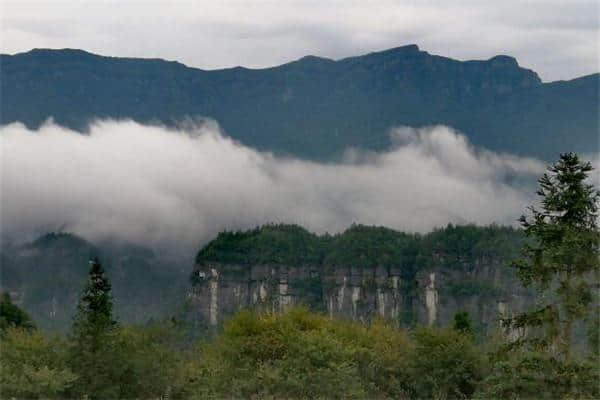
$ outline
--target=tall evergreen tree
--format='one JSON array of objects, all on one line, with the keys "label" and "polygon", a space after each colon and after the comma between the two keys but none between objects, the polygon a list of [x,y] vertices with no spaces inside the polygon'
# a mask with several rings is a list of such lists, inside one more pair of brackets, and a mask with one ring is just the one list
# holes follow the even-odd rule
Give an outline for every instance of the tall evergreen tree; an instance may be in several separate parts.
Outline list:
[{"label": "tall evergreen tree", "polygon": [[93,398],[115,398],[119,396],[119,366],[117,344],[117,323],[113,317],[112,306],[111,285],[99,260],[95,258],[90,263],[89,278],[81,294],[72,329],[73,346],[71,350],[70,362],[72,370],[77,371],[79,378],[75,385],[74,395],[81,396],[89,396]]},{"label": "tall evergreen tree", "polygon": [[504,321],[507,327],[518,331],[521,335],[493,357],[494,365],[476,398],[485,399],[493,398],[504,399],[531,398],[542,399],[583,399],[600,398],[600,369],[591,352],[585,352],[588,357],[572,356],[572,348],[574,328],[580,322],[594,320],[589,318],[597,308],[598,276],[600,272],[600,235],[598,227],[598,203],[600,195],[597,189],[586,181],[592,168],[590,163],[581,161],[576,154],[566,153],[540,178],[538,194],[541,199],[539,207],[529,207],[531,215],[521,217],[520,221],[530,241],[524,246],[521,259],[513,263],[523,284],[538,290],[538,298],[533,309]]},{"label": "tall evergreen tree", "polygon": [[81,294],[73,326],[73,332],[76,338],[92,345],[99,345],[102,337],[110,333],[116,326],[116,322],[113,318],[112,307],[111,285],[99,260],[96,258],[90,261],[91,266],[88,280]]},{"label": "tall evergreen tree", "polygon": [[600,271],[600,233],[598,227],[598,204],[600,192],[585,180],[592,169],[591,163],[581,161],[575,153],[565,153],[539,180],[540,187],[537,193],[541,198],[541,208],[529,207],[531,217],[522,216],[520,220],[527,236],[533,239],[531,243],[525,245],[522,258],[514,263],[523,285],[537,288],[540,295],[540,300],[536,309],[522,314],[510,321],[513,327],[529,331],[525,340],[536,349],[550,351],[564,361],[570,360],[574,325],[591,314],[593,299],[598,287],[598,275]]}]

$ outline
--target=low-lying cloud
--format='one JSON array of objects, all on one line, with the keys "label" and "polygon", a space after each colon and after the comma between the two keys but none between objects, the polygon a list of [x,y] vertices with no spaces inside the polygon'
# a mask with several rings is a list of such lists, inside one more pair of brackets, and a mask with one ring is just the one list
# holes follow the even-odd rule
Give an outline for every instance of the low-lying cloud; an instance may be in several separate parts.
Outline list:
[{"label": "low-lying cloud", "polygon": [[21,123],[0,127],[1,159],[1,224],[4,235],[15,236],[56,230],[73,232],[92,240],[117,238],[145,245],[193,251],[224,229],[243,229],[269,222],[297,223],[317,232],[338,232],[354,222],[389,226],[400,230],[424,232],[449,223],[512,224],[534,198],[535,180],[545,169],[540,161],[473,149],[463,135],[443,126],[422,129],[400,128],[391,131],[395,145],[385,153],[369,153],[350,150],[342,163],[328,164],[279,157],[240,145],[221,134],[216,123],[206,123],[180,130],[174,130],[127,121],[99,121],[91,125],[90,135],[83,135],[52,123],[45,124],[36,131],[28,131]]}]

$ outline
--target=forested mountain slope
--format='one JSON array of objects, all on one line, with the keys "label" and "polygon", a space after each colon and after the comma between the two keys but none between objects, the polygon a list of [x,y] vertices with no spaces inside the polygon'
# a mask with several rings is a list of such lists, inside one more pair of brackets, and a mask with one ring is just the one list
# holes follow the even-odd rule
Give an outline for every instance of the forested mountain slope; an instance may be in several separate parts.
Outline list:
[{"label": "forested mountain slope", "polygon": [[503,55],[480,61],[460,61],[429,54],[414,45],[410,45],[337,61],[311,56],[272,68],[254,70],[239,67],[221,70],[206,71],[163,60],[105,57],[78,50],[51,50],[37,49],[26,53],[0,56],[1,109],[0,124],[19,121],[34,128],[51,116],[58,123],[83,131],[92,118],[130,118],[143,122],[160,122],[173,126],[186,117],[208,117],[216,119],[230,136],[250,146],[312,159],[333,159],[349,147],[379,150],[390,145],[389,128],[399,125],[418,126],[445,124],[464,132],[474,144],[494,150],[551,159],[566,151],[589,152],[597,147],[599,96],[599,75],[595,74],[568,81],[543,83],[535,72],[520,67],[514,58]]},{"label": "forested mountain slope", "polygon": [[182,308],[188,286],[186,278],[189,270],[187,265],[170,262],[157,256],[149,249],[123,243],[105,243],[94,244],[72,234],[64,233],[50,233],[41,236],[29,244],[13,246],[4,244],[0,252],[0,290],[9,292],[14,301],[25,309],[32,317],[37,325],[47,330],[64,331],[70,327],[79,296],[88,275],[90,257],[99,257],[103,262],[112,283],[117,316],[121,321],[143,323],[151,319],[158,319],[173,315]]}]

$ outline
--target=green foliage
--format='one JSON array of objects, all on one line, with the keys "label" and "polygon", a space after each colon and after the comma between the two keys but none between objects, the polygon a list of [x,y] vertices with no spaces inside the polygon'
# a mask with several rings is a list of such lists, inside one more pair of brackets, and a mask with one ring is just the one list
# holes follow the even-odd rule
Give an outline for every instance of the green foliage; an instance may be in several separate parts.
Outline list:
[{"label": "green foliage", "polygon": [[323,293],[326,288],[324,286],[320,276],[315,276],[304,279],[297,279],[292,281],[290,285],[293,287],[299,298],[303,300],[303,305],[307,306],[312,311],[322,312],[326,311],[325,303],[323,300]]},{"label": "green foliage", "polygon": [[216,262],[247,265],[256,264],[287,264],[302,265],[319,264],[322,257],[322,244],[317,236],[296,225],[265,225],[259,228],[243,232],[224,232],[219,234],[217,238],[201,249],[196,258],[196,262]]},{"label": "green foliage", "polygon": [[588,328],[586,333],[587,337],[588,347],[590,351],[590,355],[596,359],[600,360],[600,305],[596,305],[592,314],[588,320]]},{"label": "green foliage", "polygon": [[[10,327],[0,341],[1,358],[0,379],[2,397],[33,398],[171,398],[177,399],[274,398],[302,399],[309,398],[397,398],[434,399],[597,398],[600,394],[598,388],[599,370],[592,360],[564,363],[547,354],[524,351],[505,353],[496,351],[505,344],[486,343],[478,346],[468,332],[468,318],[463,314],[457,317],[454,329],[418,327],[412,333],[397,329],[382,321],[375,321],[370,325],[327,318],[296,307],[284,315],[264,314],[242,311],[229,321],[218,336],[202,341],[193,349],[187,345],[178,327],[166,321],[146,326],[123,326],[114,329],[113,351],[97,355],[93,363],[73,365],[73,357],[86,357],[86,353],[73,353],[74,344],[59,338],[47,339],[40,333]],[[103,380],[100,387],[85,375],[93,371],[111,379]]]},{"label": "green foliage", "polygon": [[470,335],[451,329],[427,328],[418,328],[413,335],[416,343],[415,350],[411,363],[412,374],[415,378],[414,387],[414,394],[420,398],[443,399],[459,399],[472,397],[478,384],[483,378],[482,373],[484,366],[483,354],[477,350]]},{"label": "green foliage", "polygon": [[100,345],[104,336],[109,334],[116,328],[116,322],[113,318],[113,308],[111,292],[111,285],[101,264],[97,258],[90,262],[89,278],[81,294],[81,295],[73,325],[73,333],[78,342],[84,342],[91,345],[93,350]]},{"label": "green foliage", "polygon": [[27,330],[31,330],[35,329],[35,326],[29,315],[13,303],[8,293],[4,293],[1,295],[0,306],[0,332],[4,332],[10,327],[22,328]]},{"label": "green foliage", "polygon": [[333,237],[328,246],[328,252],[323,263],[328,266],[362,267],[366,268],[385,267],[393,266],[401,268],[408,275],[412,274],[416,256],[419,250],[419,236],[404,233],[383,227],[371,227],[360,225],[354,225],[342,233]]},{"label": "green foliage", "polygon": [[[23,277],[21,285],[11,288],[26,293],[23,299],[23,307],[29,311],[39,326],[44,329],[63,330],[70,325],[70,321],[77,303],[77,296],[86,279],[86,269],[80,267],[86,264],[92,255],[97,255],[98,251],[94,246],[77,236],[64,233],[49,233],[39,237],[32,242],[15,249],[3,249],[4,254],[11,257],[14,268],[19,270]],[[6,274],[13,275],[9,270]]]},{"label": "green foliage", "polygon": [[486,282],[479,281],[472,279],[466,278],[459,280],[446,282],[448,283],[439,289],[443,293],[456,298],[462,298],[470,296],[480,296],[484,298],[489,297],[496,297],[505,292],[503,290]]},{"label": "green foliage", "polygon": [[474,335],[474,331],[473,324],[468,312],[464,311],[460,312],[457,312],[454,317],[453,329],[459,332],[469,335]]},{"label": "green foliage", "polygon": [[353,335],[345,336],[335,332],[332,326],[325,318],[300,310],[294,310],[285,315],[258,315],[248,311],[242,312],[226,324],[223,335],[200,348],[201,358],[187,371],[190,375],[176,391],[184,397],[209,398],[363,398],[369,394],[361,383],[355,354],[360,350],[348,342]]},{"label": "green foliage", "polygon": [[330,319],[310,313],[302,309],[295,309],[284,315],[261,315],[246,311],[239,314],[227,323],[223,335],[200,348],[199,359],[188,366],[186,378],[180,385],[183,397],[212,398],[416,398],[463,398],[472,394],[481,378],[483,358],[476,350],[472,340],[462,333],[450,330],[423,328],[416,331],[413,339],[404,332],[378,321],[369,326]]},{"label": "green foliage", "polygon": [[118,369],[118,382],[113,382],[119,386],[119,398],[156,398],[160,396],[168,396],[179,373],[179,367],[185,356],[179,347],[183,340],[180,332],[177,331],[173,325],[165,321],[145,326],[125,326],[118,329],[115,346],[120,355],[119,359],[120,365],[111,366]]},{"label": "green foliage", "polygon": [[[105,344],[103,353],[96,353],[91,360],[86,350],[74,349],[75,343],[59,337],[48,339],[40,332],[31,332],[11,327],[0,339],[0,393],[2,398],[70,398],[74,397],[105,398],[156,398],[170,394],[176,380],[181,375],[180,371],[185,355],[181,346],[183,344],[181,334],[168,322],[145,326],[129,326],[115,329],[111,350]],[[91,380],[89,374],[100,374]],[[75,358],[87,358],[86,362]]]},{"label": "green foliage", "polygon": [[[458,226],[449,225],[424,236],[399,232],[388,228],[353,225],[343,233],[332,236],[317,236],[295,225],[266,225],[262,227],[243,232],[224,232],[200,250],[196,258],[197,263],[215,262],[225,264],[235,264],[248,265],[263,264],[308,265],[326,267],[387,268],[392,267],[399,268],[403,279],[412,280],[417,269],[439,264],[462,267],[466,264],[470,267],[481,261],[490,259],[509,260],[515,257],[523,242],[522,232],[509,227],[490,226],[480,227],[474,225]],[[192,280],[198,278],[192,274]]]},{"label": "green foliage", "polygon": [[76,384],[72,389],[72,394],[78,396],[89,396],[93,398],[113,398],[118,397],[120,388],[119,381],[126,371],[122,369],[122,355],[119,351],[117,344],[117,322],[113,319],[112,308],[111,286],[99,261],[95,259],[90,262],[89,278],[82,292],[73,324],[72,333],[73,342],[70,351],[69,364],[73,370],[78,372],[79,378]]},{"label": "green foliage", "polygon": [[529,328],[529,335],[519,343],[529,343],[540,349],[560,353],[559,358],[568,361],[570,356],[574,324],[589,317],[599,283],[600,269],[600,231],[598,227],[598,204],[600,193],[593,185],[586,183],[586,179],[592,168],[590,163],[581,161],[575,153],[561,154],[559,161],[552,165],[539,181],[540,187],[537,193],[541,198],[541,209],[530,207],[531,217],[522,216],[520,220],[527,236],[536,240],[524,246],[521,259],[513,262],[524,285],[537,288],[541,296],[536,309],[519,315],[507,321],[508,325],[518,329]]},{"label": "green foliage", "polygon": [[[520,337],[503,346],[494,358],[494,366],[479,396],[483,398],[538,398],[543,399],[566,398],[600,398],[599,378],[600,374],[597,353],[597,322],[591,312],[597,311],[597,292],[600,269],[600,234],[597,223],[598,219],[597,209],[600,193],[585,181],[592,168],[590,164],[579,160],[578,156],[572,153],[561,154],[559,161],[552,165],[539,181],[540,185],[541,209],[530,207],[531,217],[521,216],[521,222],[527,236],[534,239],[524,245],[521,258],[513,263],[524,286],[534,286],[540,294],[535,308],[504,321],[506,326],[521,333]],[[591,321],[590,350],[586,357],[572,355],[573,331],[576,323]]]},{"label": "green foliage", "polygon": [[87,279],[87,268],[83,267],[91,257],[97,256],[101,258],[107,274],[110,278],[115,305],[114,313],[120,321],[131,323],[145,323],[150,316],[146,310],[152,309],[152,317],[161,319],[175,312],[184,300],[182,294],[188,287],[187,279],[189,264],[189,259],[167,259],[147,249],[125,243],[104,241],[98,244],[93,244],[72,234],[64,233],[49,233],[40,236],[31,243],[17,246],[4,243],[0,251],[0,265],[2,265],[2,291],[18,292],[22,297],[21,307],[28,312],[38,328],[58,332],[68,332],[77,306],[80,292]]},{"label": "green foliage", "polygon": [[0,394],[2,398],[25,398],[29,399],[46,398],[63,398],[65,391],[69,389],[78,378],[67,365],[64,351],[66,347],[64,341],[57,339],[47,340],[41,332],[25,330],[20,328],[9,327],[0,338]]},{"label": "green foliage", "polygon": [[524,241],[522,232],[511,227],[492,225],[481,227],[474,225],[457,225],[449,224],[444,228],[435,230],[429,234],[424,236],[419,257],[419,265],[425,265],[435,262],[441,262],[444,266],[460,268],[466,265],[473,266],[477,262],[486,261],[492,259],[509,261],[517,255]]},{"label": "green foliage", "polygon": [[537,351],[519,350],[512,352],[509,356],[497,357],[491,357],[494,367],[484,381],[475,397],[482,400],[493,399],[545,399],[549,400],[560,399],[595,399],[600,398],[600,369],[597,362],[588,360],[565,361],[558,359],[547,353]]}]

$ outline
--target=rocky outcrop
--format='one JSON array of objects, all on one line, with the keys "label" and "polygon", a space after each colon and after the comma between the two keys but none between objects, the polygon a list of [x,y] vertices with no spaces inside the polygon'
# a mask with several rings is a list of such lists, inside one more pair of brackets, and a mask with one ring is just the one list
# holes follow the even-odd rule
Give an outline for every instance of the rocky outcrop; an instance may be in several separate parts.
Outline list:
[{"label": "rocky outcrop", "polygon": [[524,240],[522,233],[509,227],[448,226],[424,235],[405,234],[388,228],[354,225],[336,236],[317,236],[296,225],[267,225],[244,232],[223,232],[199,251],[191,278],[193,286],[189,295],[193,320],[210,329],[217,328],[238,310],[246,308],[280,313],[295,305],[307,305],[310,309],[338,318],[344,318],[367,323],[376,318],[383,318],[398,326],[427,325],[450,325],[457,312],[468,311],[478,332],[485,334],[499,330],[500,315],[508,316],[521,310],[530,297],[520,284],[513,269],[507,266],[517,256]]},{"label": "rocky outcrop", "polygon": [[500,328],[500,317],[505,318],[524,309],[527,302],[531,300],[531,293],[522,287],[513,270],[502,260],[493,259],[478,259],[473,263],[454,263],[451,267],[440,263],[418,272],[416,276],[417,287],[415,308],[416,312],[416,321],[423,324],[451,325],[456,312],[467,311],[481,333],[492,333]]},{"label": "rocky outcrop", "polygon": [[343,318],[366,322],[380,317],[400,326],[407,326],[416,324],[451,325],[455,312],[468,311],[480,333],[491,333],[500,328],[499,318],[522,309],[529,295],[518,283],[512,270],[499,260],[491,259],[480,259],[472,264],[462,264],[454,262],[449,267],[441,258],[437,263],[419,270],[412,279],[402,278],[402,269],[390,267],[364,268],[335,266],[243,265],[203,262],[197,264],[193,273],[193,288],[189,293],[194,321],[208,328],[216,328],[236,312],[245,308],[278,313],[284,312],[292,306],[302,304],[333,317]]}]

